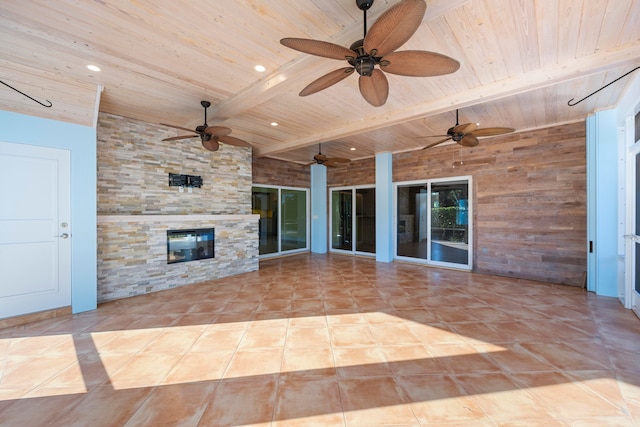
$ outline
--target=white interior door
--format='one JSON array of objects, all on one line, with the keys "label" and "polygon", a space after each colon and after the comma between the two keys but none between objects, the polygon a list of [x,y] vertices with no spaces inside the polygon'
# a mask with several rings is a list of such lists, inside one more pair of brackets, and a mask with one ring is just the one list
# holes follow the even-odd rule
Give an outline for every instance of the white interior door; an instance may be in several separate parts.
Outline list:
[{"label": "white interior door", "polygon": [[71,234],[70,211],[70,154],[68,150],[28,145],[0,142],[0,244],[0,319],[71,305]]}]

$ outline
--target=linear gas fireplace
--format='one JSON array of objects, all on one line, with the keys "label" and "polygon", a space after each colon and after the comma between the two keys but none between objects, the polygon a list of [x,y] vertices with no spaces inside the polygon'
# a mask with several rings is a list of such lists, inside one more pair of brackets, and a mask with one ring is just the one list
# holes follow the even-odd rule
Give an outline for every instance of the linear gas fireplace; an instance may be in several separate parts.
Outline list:
[{"label": "linear gas fireplace", "polygon": [[167,230],[167,262],[168,264],[214,258],[214,228],[205,228],[201,229]]}]

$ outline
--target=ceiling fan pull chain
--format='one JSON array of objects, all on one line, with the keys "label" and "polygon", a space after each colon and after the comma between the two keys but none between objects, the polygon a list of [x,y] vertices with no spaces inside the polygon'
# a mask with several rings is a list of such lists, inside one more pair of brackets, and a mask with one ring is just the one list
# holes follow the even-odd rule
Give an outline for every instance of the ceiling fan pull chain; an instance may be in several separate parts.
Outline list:
[{"label": "ceiling fan pull chain", "polygon": [[48,108],[52,107],[52,103],[48,100],[44,100],[50,105],[47,105],[39,101],[19,90],[0,80],[0,83],[25,96],[35,102],[47,108]]}]

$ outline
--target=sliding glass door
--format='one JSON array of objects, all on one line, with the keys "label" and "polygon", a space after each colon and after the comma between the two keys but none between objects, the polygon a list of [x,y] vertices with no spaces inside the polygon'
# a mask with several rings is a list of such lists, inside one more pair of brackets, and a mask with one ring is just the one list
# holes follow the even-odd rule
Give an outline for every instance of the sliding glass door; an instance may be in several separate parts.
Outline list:
[{"label": "sliding glass door", "polygon": [[331,190],[330,222],[331,234],[331,251],[342,251],[352,253],[375,254],[375,187],[350,187],[348,188],[336,188]]},{"label": "sliding glass door", "polygon": [[282,253],[308,250],[309,235],[308,218],[309,204],[308,190],[304,189],[273,187],[252,187],[252,213],[260,215],[259,226],[259,255],[277,255]]},{"label": "sliding glass door", "polygon": [[452,179],[405,183],[396,184],[396,254],[397,258],[405,258],[436,265],[450,266],[460,268],[471,268],[471,208],[469,204],[469,177]]}]

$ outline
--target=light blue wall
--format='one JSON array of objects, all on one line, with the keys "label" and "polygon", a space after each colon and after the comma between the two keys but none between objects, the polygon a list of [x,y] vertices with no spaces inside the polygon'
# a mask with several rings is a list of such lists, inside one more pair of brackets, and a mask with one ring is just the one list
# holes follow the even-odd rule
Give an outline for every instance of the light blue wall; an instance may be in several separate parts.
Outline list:
[{"label": "light blue wall", "polygon": [[[605,296],[616,297],[618,282],[617,274],[618,270],[617,244],[618,240],[617,222],[618,216],[618,170],[616,113],[614,109],[599,112],[587,118],[586,126],[587,134],[587,235],[588,243],[587,288],[599,295]],[[593,252],[589,252],[590,241],[593,245]]]},{"label": "light blue wall", "polygon": [[394,257],[393,248],[393,193],[392,170],[392,153],[377,153],[376,156],[376,240],[376,261],[383,262],[392,262]]},{"label": "light blue wall", "polygon": [[71,215],[73,236],[72,249],[72,311],[76,313],[95,309],[97,305],[97,201],[96,132],[95,128],[34,117],[0,110],[0,141],[34,145],[70,150],[71,159]]},{"label": "light blue wall", "polygon": [[325,254],[328,249],[328,236],[327,219],[328,215],[327,208],[327,175],[326,166],[315,164],[311,166],[311,252]]}]

